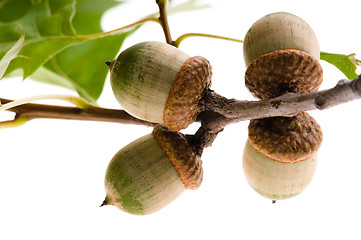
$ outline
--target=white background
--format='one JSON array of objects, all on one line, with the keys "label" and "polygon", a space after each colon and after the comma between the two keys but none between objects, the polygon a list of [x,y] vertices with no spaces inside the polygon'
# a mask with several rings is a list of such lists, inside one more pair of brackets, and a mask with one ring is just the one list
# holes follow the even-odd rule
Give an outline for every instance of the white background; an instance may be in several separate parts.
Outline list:
[{"label": "white background", "polygon": [[[110,206],[99,208],[105,195],[103,184],[104,175],[108,162],[118,150],[130,142],[150,132],[150,128],[109,123],[69,121],[65,120],[34,120],[18,128],[0,130],[1,141],[0,164],[0,239],[186,239],[277,239],[361,239],[361,189],[361,159],[359,146],[361,130],[360,100],[327,110],[309,112],[323,128],[324,140],[319,153],[319,165],[315,176],[309,187],[299,196],[273,204],[267,199],[257,194],[247,183],[242,170],[242,152],[247,136],[248,121],[228,126],[218,137],[211,148],[205,150],[203,157],[204,169],[204,180],[200,189],[183,193],[176,201],[157,213],[142,217],[130,215]],[[266,14],[277,11],[287,11],[302,17],[312,26],[318,37],[322,52],[355,53],[361,58],[360,5],[359,0],[323,1],[245,1],[229,0],[215,1],[207,0],[212,7],[204,10],[170,16],[169,20],[173,39],[186,32],[200,32],[222,35],[242,39],[252,23]],[[179,47],[190,55],[201,55],[210,60],[214,69],[212,89],[227,97],[248,100],[254,99],[244,86],[244,68],[242,44],[205,38],[193,38],[184,41]],[[112,10],[103,20],[104,30],[110,30],[130,23],[145,15],[157,11],[157,7],[153,0],[133,0],[128,4]],[[74,94],[68,90],[38,83],[28,80],[13,79],[0,81],[0,97],[15,99],[49,93]],[[123,49],[140,41],[153,40],[164,41],[162,30],[156,23],[148,23],[125,42]],[[324,82],[321,89],[333,87],[344,75],[324,61]],[[105,89],[98,103],[104,107],[119,108],[113,96],[107,79]],[[192,133],[199,127],[195,124],[183,132]],[[1,113],[2,120],[10,116],[5,113]]]}]

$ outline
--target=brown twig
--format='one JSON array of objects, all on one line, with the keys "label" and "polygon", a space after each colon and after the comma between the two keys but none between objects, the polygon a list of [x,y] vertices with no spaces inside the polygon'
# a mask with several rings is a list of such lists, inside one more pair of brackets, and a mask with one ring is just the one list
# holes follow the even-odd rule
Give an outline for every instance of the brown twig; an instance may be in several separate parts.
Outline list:
[{"label": "brown twig", "polygon": [[[211,90],[207,91],[199,106],[201,112],[198,116],[197,121],[201,122],[201,126],[197,132],[193,135],[188,135],[187,138],[198,154],[201,155],[204,148],[210,147],[217,136],[227,125],[247,120],[279,116],[290,117],[302,112],[318,109],[321,110],[361,98],[361,75],[353,80],[342,80],[333,88],[312,93],[298,94],[292,93],[288,93],[274,99],[255,101],[242,101],[223,97]],[[8,110],[16,113],[15,119],[29,120],[39,118],[67,119],[78,120],[99,121],[141,125],[152,127],[157,124],[135,118],[127,113],[123,110],[109,109],[93,106],[83,109],[76,107],[70,107],[39,104],[24,104]],[[1,103],[7,103],[12,100],[0,99]]]},{"label": "brown twig", "polygon": [[276,98],[268,100],[252,101],[242,101],[234,99],[228,99],[210,90],[207,91],[205,97],[201,100],[200,105],[202,112],[198,117],[198,121],[202,122],[202,126],[194,136],[188,136],[189,140],[195,147],[197,153],[202,153],[204,147],[211,146],[217,135],[221,131],[228,125],[237,122],[255,119],[281,116],[286,117],[290,117],[302,112],[319,109],[324,110],[341,104],[361,98],[361,75],[353,80],[342,80],[333,88],[326,90],[310,93],[300,94],[288,93]]},{"label": "brown twig", "polygon": [[[56,106],[52,105],[38,104],[27,103],[10,109],[8,110],[16,113],[15,118],[22,118],[28,120],[43,118],[48,119],[62,119],[73,120],[96,121],[110,122],[128,124],[142,125],[152,127],[156,124],[142,120],[141,120],[132,116],[123,110],[102,108],[101,107],[91,106],[85,109],[81,109],[77,107]],[[1,103],[5,104],[11,102],[11,100],[0,98]]]},{"label": "brown twig", "polygon": [[173,45],[173,41],[171,35],[168,21],[167,12],[167,0],[156,0],[156,2],[159,8],[159,11],[160,15],[159,20],[162,26],[166,40],[167,43]]},{"label": "brown twig", "polygon": [[281,116],[288,117],[293,116],[301,112],[309,111],[318,109],[322,110],[351,101],[361,98],[361,75],[353,80],[340,80],[337,85],[331,89],[319,91],[311,93],[298,94],[292,93],[288,93],[273,99],[256,101],[242,101],[234,99],[228,99],[219,95],[212,91],[208,91],[202,102],[201,110],[206,110],[216,112],[225,117],[217,121],[217,127],[209,127],[213,129],[222,128],[230,123],[248,120],[271,117]]}]

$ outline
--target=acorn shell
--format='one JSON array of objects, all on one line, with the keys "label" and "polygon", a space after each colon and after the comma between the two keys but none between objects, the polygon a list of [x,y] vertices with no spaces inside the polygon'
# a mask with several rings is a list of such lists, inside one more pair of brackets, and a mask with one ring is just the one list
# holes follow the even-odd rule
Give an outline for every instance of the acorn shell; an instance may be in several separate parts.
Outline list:
[{"label": "acorn shell", "polygon": [[264,197],[274,200],[280,200],[289,198],[297,195],[304,191],[311,181],[315,173],[317,164],[317,153],[315,153],[309,158],[303,161],[292,163],[286,163],[273,160],[263,155],[254,148],[248,140],[247,141],[243,156],[243,168],[246,179],[252,188]]},{"label": "acorn shell", "polygon": [[212,71],[209,63],[204,57],[190,57],[179,49],[165,43],[149,41],[137,44],[123,51],[117,58],[117,59],[109,63],[111,84],[115,96],[120,105],[130,114],[140,119],[152,122],[166,124],[170,130],[175,131],[185,128],[195,120],[198,113],[198,102],[202,98],[204,90],[210,86]]},{"label": "acorn shell", "polygon": [[267,15],[261,18],[254,23],[248,31],[244,39],[243,52],[246,65],[247,67],[253,60],[266,53],[281,49],[295,49],[300,50],[309,54],[319,61],[320,57],[320,50],[318,40],[315,33],[308,23],[299,17],[287,12],[276,12]]},{"label": "acorn shell", "polygon": [[144,215],[153,213],[161,209],[173,201],[186,189],[195,189],[199,187],[202,180],[203,172],[201,165],[201,160],[191,150],[183,135],[179,133],[175,133],[171,132],[164,127],[156,127],[152,133],[137,139],[120,150],[112,159],[108,166],[105,177],[105,183],[106,197],[103,205],[113,205],[126,212],[137,215]]}]

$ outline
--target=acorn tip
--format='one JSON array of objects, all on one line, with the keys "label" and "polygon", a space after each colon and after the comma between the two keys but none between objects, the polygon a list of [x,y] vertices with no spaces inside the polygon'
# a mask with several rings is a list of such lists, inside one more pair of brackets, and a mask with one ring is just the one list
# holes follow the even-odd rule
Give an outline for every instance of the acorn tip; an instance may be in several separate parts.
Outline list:
[{"label": "acorn tip", "polygon": [[105,199],[100,206],[101,207],[108,205],[107,201]]}]

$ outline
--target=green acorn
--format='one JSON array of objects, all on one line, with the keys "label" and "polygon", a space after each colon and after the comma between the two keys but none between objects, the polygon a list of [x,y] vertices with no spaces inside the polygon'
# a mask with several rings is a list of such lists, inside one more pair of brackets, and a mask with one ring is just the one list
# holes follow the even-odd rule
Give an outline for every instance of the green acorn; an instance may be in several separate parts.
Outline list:
[{"label": "green acorn", "polygon": [[244,150],[243,159],[243,167],[246,179],[255,190],[262,195],[273,200],[287,199],[301,193],[309,184],[312,179],[316,169],[317,163],[317,153],[322,141],[322,132],[316,120],[305,112],[293,117],[279,117],[260,119],[250,121],[249,130],[249,136]]},{"label": "green acorn", "polygon": [[284,12],[277,12],[264,16],[253,24],[245,36],[243,48],[244,57],[247,68],[245,76],[245,82],[246,86],[254,96],[260,99],[268,99],[276,97],[288,92],[301,93],[317,91],[322,83],[323,75],[323,71],[319,62],[320,56],[319,44],[316,35],[310,26],[302,19],[292,14]]},{"label": "green acorn", "polygon": [[165,43],[151,41],[139,43],[125,50],[113,61],[107,63],[110,69],[110,75],[111,85],[115,96],[120,105],[130,114],[140,119],[152,122],[165,124],[171,131],[177,131],[185,128],[189,125],[194,122],[199,112],[198,107],[198,102],[203,96],[204,91],[210,87],[212,72],[210,63],[205,58],[198,56],[190,57],[179,49]]},{"label": "green acorn", "polygon": [[102,205],[113,205],[126,212],[137,215],[144,215],[153,213],[163,208],[174,200],[187,189],[196,189],[201,185],[203,174],[202,163],[199,156],[194,153],[185,138],[183,134],[169,131],[165,126],[156,126],[152,133],[142,137],[129,144],[120,150],[113,158],[108,166],[105,177],[105,183],[106,197]]}]

